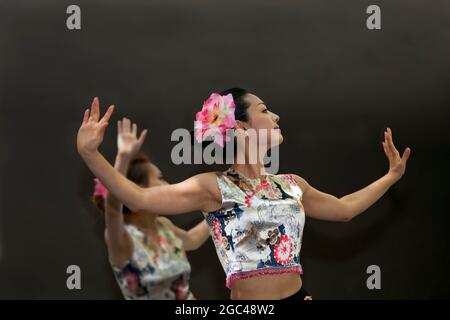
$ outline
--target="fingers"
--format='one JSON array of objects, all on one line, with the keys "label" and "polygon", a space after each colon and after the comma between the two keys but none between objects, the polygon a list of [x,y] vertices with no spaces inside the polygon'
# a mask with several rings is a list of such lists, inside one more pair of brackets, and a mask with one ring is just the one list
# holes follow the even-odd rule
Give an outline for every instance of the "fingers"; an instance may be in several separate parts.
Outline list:
[{"label": "fingers", "polygon": [[123,120],[123,133],[129,133],[130,131],[130,121],[129,119],[124,117]]},{"label": "fingers", "polygon": [[390,161],[393,156],[392,152],[388,144],[388,142],[387,131],[384,131],[384,141],[382,143],[383,149],[385,153]]},{"label": "fingers", "polygon": [[[130,120],[125,117],[121,119],[123,120],[119,120],[118,123],[118,129],[120,134],[122,134],[129,133],[130,129]],[[119,127],[120,124],[120,129]]]},{"label": "fingers", "polygon": [[132,123],[129,118],[124,117],[122,120],[122,121],[117,122],[121,124],[121,125],[119,133],[128,134],[128,133],[133,135],[135,138],[137,135],[137,129],[138,131],[137,125],[136,123]]},{"label": "fingers", "polygon": [[[117,124],[118,134],[126,134],[130,133],[131,134],[135,137],[137,137],[137,132],[138,128],[136,123],[131,123],[131,122],[128,118],[124,117],[122,120],[118,120]],[[143,143],[147,130],[144,130],[139,137],[139,141],[141,138]],[[110,115],[108,115],[109,109],[101,121],[106,121],[109,119]],[[107,118],[108,119],[104,120],[106,116]],[[115,106],[109,106],[111,107],[109,108],[114,107]]]},{"label": "fingers", "polygon": [[83,124],[87,123],[87,122],[89,118],[89,112],[90,114],[89,110],[90,112],[89,108],[85,110],[82,123]]},{"label": "fingers", "polygon": [[109,122],[105,121],[104,121],[100,123],[99,121],[99,129],[101,133],[103,129],[104,130],[109,124]]},{"label": "fingers", "polygon": [[391,156],[391,155],[387,147],[387,145],[385,141],[383,142],[382,143],[383,149],[387,157],[390,158]]},{"label": "fingers", "polygon": [[107,124],[112,114],[114,109],[114,105],[110,105],[105,114],[100,121],[100,122],[104,123],[106,122]]},{"label": "fingers", "polygon": [[89,116],[89,121],[93,121],[97,122],[99,118],[100,113],[99,106],[99,101],[98,97],[95,97],[93,100],[91,107],[90,118]]},{"label": "fingers", "polygon": [[402,158],[402,160],[405,164],[409,158],[411,153],[411,150],[408,146],[403,153]]},{"label": "fingers", "polygon": [[121,120],[118,120],[117,124],[117,128],[119,136],[121,133],[122,135],[122,124]]},{"label": "fingers", "polygon": [[385,135],[387,143],[388,149],[390,150],[391,154],[395,156],[400,157],[399,153],[395,147],[393,141],[392,136],[392,132],[390,128],[387,128],[387,130],[385,133]]},{"label": "fingers", "polygon": [[389,157],[391,157],[392,154],[389,145],[388,147],[387,133],[385,130],[384,135],[384,139],[383,146],[384,150],[388,156]]},{"label": "fingers", "polygon": [[108,126],[109,123],[104,121],[105,122],[101,122],[100,125],[99,132],[102,137],[103,137],[107,126]]},{"label": "fingers", "polygon": [[138,140],[139,141],[139,145],[142,145],[146,137],[148,130],[146,129],[144,129],[141,133]]}]

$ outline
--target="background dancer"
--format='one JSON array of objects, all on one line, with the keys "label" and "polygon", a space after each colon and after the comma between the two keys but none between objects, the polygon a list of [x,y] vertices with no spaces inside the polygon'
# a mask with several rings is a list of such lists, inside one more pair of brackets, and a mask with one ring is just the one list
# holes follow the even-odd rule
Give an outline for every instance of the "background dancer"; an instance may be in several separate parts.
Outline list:
[{"label": "background dancer", "polygon": [[[207,239],[209,235],[209,228],[204,221],[188,231],[183,230],[173,225],[169,219],[155,215],[137,211],[131,211],[125,207],[103,186],[99,180],[95,179],[96,183],[93,199],[98,208],[105,212],[105,240],[111,265],[123,295],[127,299],[163,299],[190,300],[195,298],[189,287],[189,283],[191,268],[185,252],[199,248]],[[147,134],[147,130],[143,130],[138,139],[137,134],[138,130],[137,125],[125,117],[122,121],[118,121],[117,144],[118,149],[115,164],[115,169],[136,184],[143,188],[167,185],[158,167],[139,151]]]}]

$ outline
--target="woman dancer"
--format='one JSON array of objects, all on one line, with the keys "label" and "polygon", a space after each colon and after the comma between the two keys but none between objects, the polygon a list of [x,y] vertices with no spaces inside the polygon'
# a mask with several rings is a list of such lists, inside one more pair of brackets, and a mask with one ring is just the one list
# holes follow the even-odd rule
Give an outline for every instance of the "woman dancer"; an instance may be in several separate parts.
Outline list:
[{"label": "woman dancer", "polygon": [[[173,225],[169,219],[145,213],[138,210],[131,211],[125,207],[103,186],[99,180],[95,179],[96,183],[93,200],[99,209],[105,212],[105,238],[110,262],[123,295],[127,299],[153,299],[164,300],[168,299],[187,300],[195,299],[189,287],[189,280],[191,268],[184,251],[194,250],[201,246],[209,236],[209,226],[203,221],[189,231],[183,230]],[[131,124],[129,119],[125,118],[118,122],[117,144],[118,150],[115,163],[115,168],[119,174],[126,175],[128,179],[143,188],[168,185],[162,178],[160,170],[143,154],[139,152],[148,131],[144,129],[137,139],[137,124]]]},{"label": "woman dancer", "polygon": [[[258,156],[256,165],[249,161],[249,147],[256,147],[259,156],[284,140],[278,124],[280,117],[269,110],[263,101],[257,96],[238,87],[211,95],[205,102],[202,111],[197,113],[196,138],[201,142],[208,134],[215,137],[215,142],[222,145],[225,138],[224,131],[233,130],[245,137],[238,144],[236,157],[244,155],[245,163],[234,163],[228,170],[219,173],[211,172],[196,175],[176,184],[145,189],[136,185],[117,173],[98,150],[114,106],[110,106],[100,120],[99,99],[95,98],[90,109],[86,110],[78,134],[77,145],[79,153],[91,171],[126,205],[136,211],[147,211],[166,215],[177,214],[199,210],[203,212],[211,229],[219,258],[226,274],[226,286],[231,289],[231,299],[307,299],[308,295],[302,287],[300,260],[299,256],[305,216],[330,221],[348,221],[363,212],[382,196],[389,188],[403,176],[411,150],[406,148],[401,158],[393,143],[391,129],[386,129],[383,145],[384,151],[389,161],[389,170],[384,176],[362,189],[341,198],[321,192],[310,185],[306,180],[295,174],[269,174],[265,172],[263,160]],[[269,131],[264,144],[249,138],[252,131],[257,133]]]}]

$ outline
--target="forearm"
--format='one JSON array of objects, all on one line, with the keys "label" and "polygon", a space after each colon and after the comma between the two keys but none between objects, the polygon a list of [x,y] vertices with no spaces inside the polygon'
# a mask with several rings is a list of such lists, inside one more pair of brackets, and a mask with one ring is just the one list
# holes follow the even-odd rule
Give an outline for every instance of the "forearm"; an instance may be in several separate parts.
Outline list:
[{"label": "forearm", "polygon": [[[118,153],[116,156],[114,167],[119,173],[125,176],[128,169],[129,163],[131,158],[130,156]],[[122,203],[117,199],[115,195],[110,192],[109,191],[106,202],[106,206],[107,212],[109,208],[111,212],[112,211],[119,211],[120,214],[122,214]]]},{"label": "forearm", "polygon": [[[115,197],[115,195],[109,192],[105,200],[105,221],[107,229],[115,233],[121,233],[123,229],[123,206],[121,202]],[[131,158],[127,155],[120,154],[118,153],[115,161],[114,168],[121,174],[125,176],[128,168],[129,164]]]},{"label": "forearm", "polygon": [[172,228],[177,237],[179,237],[183,242],[184,249],[187,251],[197,250],[208,238],[210,234],[209,231],[209,227],[206,222],[206,219],[201,222],[194,227],[187,231],[176,226],[172,224]]},{"label": "forearm", "polygon": [[109,192],[114,194],[118,200],[132,210],[140,207],[140,200],[142,199],[143,189],[138,186],[134,183],[130,181],[122,174],[112,167],[108,161],[97,151],[90,153],[81,155],[83,158],[86,164],[91,171],[103,184],[107,188]]},{"label": "forearm", "polygon": [[127,172],[131,158],[130,156],[125,154],[117,153],[115,161],[114,168],[120,173],[125,176]]},{"label": "forearm", "polygon": [[196,250],[197,249],[209,238],[210,234],[210,230],[208,225],[204,219],[203,221],[198,224],[194,227],[189,230],[188,233],[191,240],[192,246],[192,250]]},{"label": "forearm", "polygon": [[340,198],[346,206],[348,211],[347,210],[348,219],[351,219],[356,216],[363,212],[367,209],[386,193],[386,191],[397,181],[394,177],[389,174],[387,174],[382,177],[364,188],[353,193]]}]

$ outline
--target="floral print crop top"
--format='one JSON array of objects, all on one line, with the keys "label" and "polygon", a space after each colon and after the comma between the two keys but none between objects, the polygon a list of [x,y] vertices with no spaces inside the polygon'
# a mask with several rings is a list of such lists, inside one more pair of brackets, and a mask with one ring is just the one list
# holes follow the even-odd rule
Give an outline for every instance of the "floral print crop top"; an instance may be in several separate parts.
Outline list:
[{"label": "floral print crop top", "polygon": [[211,229],[211,233],[219,259],[226,274],[226,286],[230,289],[233,281],[260,275],[288,273],[288,272],[303,273],[299,257],[302,241],[303,229],[305,221],[305,214],[302,203],[302,191],[292,175],[280,175],[266,174],[263,178],[257,179],[248,178],[232,168],[218,174],[217,180],[222,196],[222,205],[220,209],[206,214],[207,221]]},{"label": "floral print crop top", "polygon": [[131,259],[127,261],[121,266],[116,266],[111,264],[117,281],[125,299],[176,300],[190,300],[195,299],[189,288],[189,281],[191,268],[186,256],[183,246],[182,240],[175,236],[170,226],[170,222],[164,218],[159,217],[156,222],[160,224],[158,228],[158,234],[156,239],[158,243],[157,249],[150,247],[147,243],[145,234],[135,226],[130,224],[126,225],[126,229],[133,241],[134,250]]}]

